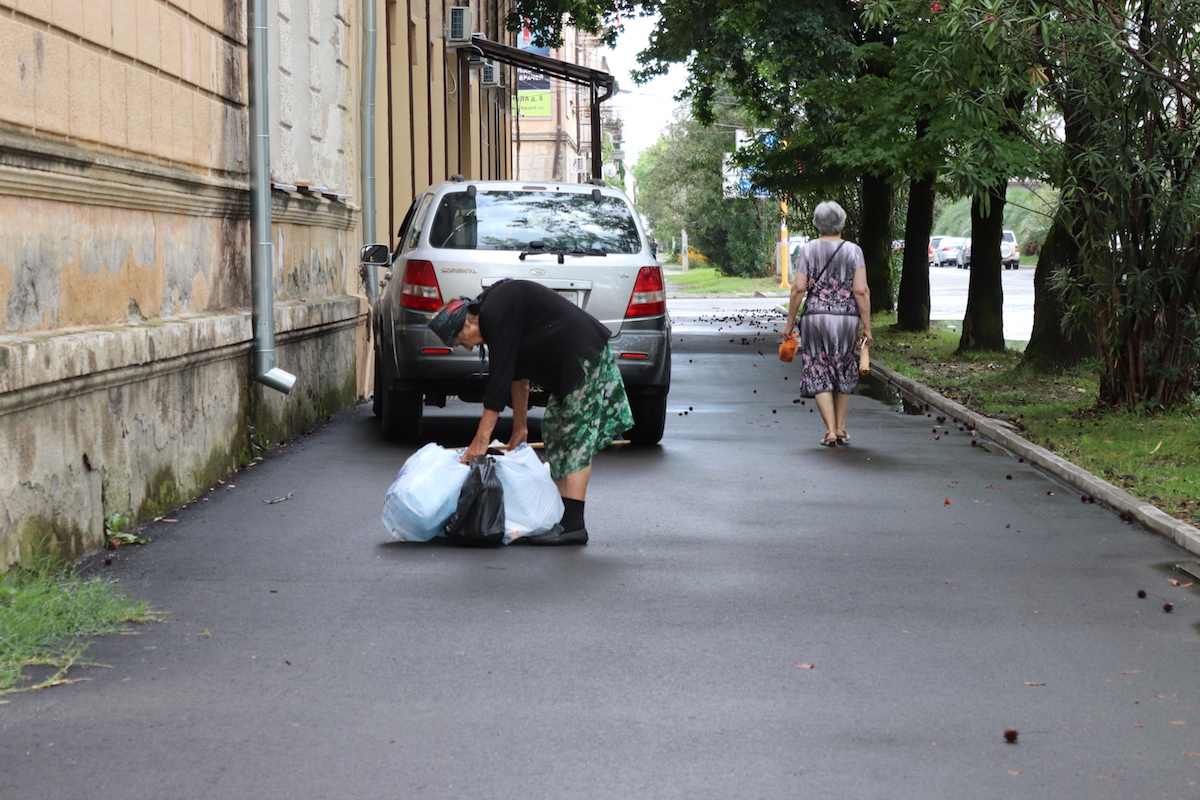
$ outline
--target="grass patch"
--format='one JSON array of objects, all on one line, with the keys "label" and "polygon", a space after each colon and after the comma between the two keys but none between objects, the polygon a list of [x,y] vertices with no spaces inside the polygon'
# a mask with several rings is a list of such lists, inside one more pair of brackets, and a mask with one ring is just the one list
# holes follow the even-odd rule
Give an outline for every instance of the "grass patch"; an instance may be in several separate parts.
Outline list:
[{"label": "grass patch", "polygon": [[768,277],[751,279],[725,276],[716,269],[711,267],[690,268],[686,273],[666,273],[664,277],[670,289],[674,291],[692,293],[706,293],[749,296],[757,292],[769,293],[783,291],[779,287],[777,279]]},{"label": "grass patch", "polygon": [[[145,623],[155,618],[144,602],[127,599],[110,580],[98,577],[82,578],[76,572],[45,565],[33,569],[16,567],[0,576],[0,694],[39,689],[66,682],[65,675],[72,666],[86,664],[87,637],[118,631],[124,623]],[[21,685],[25,668],[38,666],[54,669],[50,675],[27,685]]]},{"label": "grass patch", "polygon": [[1053,374],[1023,367],[1019,351],[958,354],[959,334],[935,325],[929,333],[906,333],[893,330],[894,315],[877,315],[873,323],[875,343],[871,354],[883,364],[986,416],[1010,422],[1021,436],[1188,523],[1200,526],[1200,450],[1196,446],[1196,427],[1200,404],[1167,413],[1143,416],[1101,408],[1098,404],[1099,364],[1091,363]]}]

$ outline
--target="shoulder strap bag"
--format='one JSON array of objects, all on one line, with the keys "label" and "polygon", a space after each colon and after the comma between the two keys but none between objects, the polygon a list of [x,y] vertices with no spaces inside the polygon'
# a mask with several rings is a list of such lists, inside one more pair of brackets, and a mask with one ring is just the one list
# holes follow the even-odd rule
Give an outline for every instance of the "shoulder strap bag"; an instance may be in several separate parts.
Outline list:
[{"label": "shoulder strap bag", "polygon": [[809,281],[809,291],[811,291],[811,287],[826,273],[832,262],[842,247],[845,243],[845,240],[842,240],[826,262],[819,276]]}]

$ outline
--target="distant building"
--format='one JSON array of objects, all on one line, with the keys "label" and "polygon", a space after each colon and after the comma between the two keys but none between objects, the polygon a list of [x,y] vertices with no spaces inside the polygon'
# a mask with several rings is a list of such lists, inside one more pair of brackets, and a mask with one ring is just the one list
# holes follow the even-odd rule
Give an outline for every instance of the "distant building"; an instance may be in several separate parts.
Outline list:
[{"label": "distant building", "polygon": [[[512,131],[514,167],[514,177],[521,180],[587,182],[596,177],[604,177],[610,184],[621,186],[624,179],[617,174],[592,176],[591,103],[589,88],[540,74],[521,67],[518,71]],[[600,49],[599,38],[568,27],[564,31],[565,45],[554,49],[534,46],[532,32],[526,28],[518,34],[517,47],[597,70],[607,71],[608,67]],[[621,138],[621,123],[618,112],[602,104],[601,109],[601,126],[608,147],[620,146]]]}]

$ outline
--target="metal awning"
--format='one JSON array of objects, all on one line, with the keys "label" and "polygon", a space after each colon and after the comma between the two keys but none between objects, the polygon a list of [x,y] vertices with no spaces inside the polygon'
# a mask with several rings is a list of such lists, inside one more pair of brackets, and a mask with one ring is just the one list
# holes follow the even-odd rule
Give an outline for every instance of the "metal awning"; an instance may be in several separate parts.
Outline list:
[{"label": "metal awning", "polygon": [[477,52],[495,61],[513,66],[522,67],[573,83],[590,87],[590,95],[592,154],[592,174],[594,180],[601,177],[602,160],[600,103],[612,97],[617,91],[616,79],[610,73],[531,52],[489,40],[479,35],[473,35],[469,43],[456,48],[463,52]]}]

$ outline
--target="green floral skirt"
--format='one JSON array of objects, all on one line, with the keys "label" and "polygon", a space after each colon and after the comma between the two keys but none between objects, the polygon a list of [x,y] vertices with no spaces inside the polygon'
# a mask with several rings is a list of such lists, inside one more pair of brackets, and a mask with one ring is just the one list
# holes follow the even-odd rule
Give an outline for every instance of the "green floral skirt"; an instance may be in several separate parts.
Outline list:
[{"label": "green floral skirt", "polygon": [[543,419],[542,433],[552,478],[557,480],[589,466],[595,453],[602,450],[621,434],[633,427],[633,419],[622,377],[608,346],[594,362],[579,358],[585,374],[580,383],[563,398],[550,395]]}]

